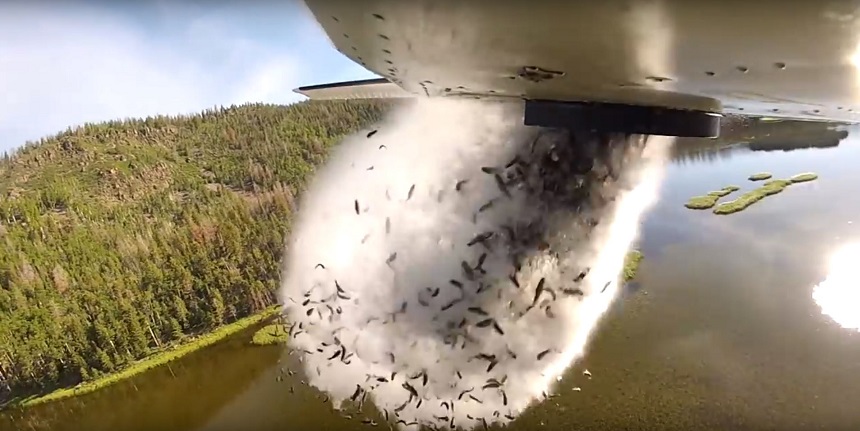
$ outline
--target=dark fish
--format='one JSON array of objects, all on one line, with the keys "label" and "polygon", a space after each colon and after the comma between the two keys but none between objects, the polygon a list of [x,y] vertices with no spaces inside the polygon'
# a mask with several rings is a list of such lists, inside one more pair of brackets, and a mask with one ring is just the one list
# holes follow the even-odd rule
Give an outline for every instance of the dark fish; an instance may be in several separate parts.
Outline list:
[{"label": "dark fish", "polygon": [[545,310],[545,313],[547,317],[551,318],[555,318],[555,316],[551,309],[551,306],[547,306]]},{"label": "dark fish", "polygon": [[384,383],[390,382],[389,381],[387,378],[383,377],[377,377],[377,382]]},{"label": "dark fish", "polygon": [[509,168],[514,165],[520,162],[521,161],[518,155],[517,154],[514,158],[505,165],[505,168]]},{"label": "dark fish", "polygon": [[345,293],[345,292],[339,284],[337,280],[334,280],[337,292],[341,293]]},{"label": "dark fish", "polygon": [[455,185],[455,190],[459,192],[461,190],[462,186],[466,184],[469,181],[467,180],[459,180]]},{"label": "dark fish", "polygon": [[399,310],[399,313],[405,313],[407,309],[408,303],[407,301],[403,301]]},{"label": "dark fish", "polygon": [[611,281],[608,281],[604,286],[601,291],[602,294],[608,287],[611,283]]},{"label": "dark fish", "polygon": [[577,288],[566,288],[562,290],[562,294],[563,293],[569,296],[574,296],[574,295],[578,296],[582,296],[585,294],[584,293],[581,289]]},{"label": "dark fish", "polygon": [[547,349],[537,354],[537,360],[542,360],[549,352],[550,354],[551,349]]},{"label": "dark fish", "polygon": [[501,385],[502,384],[497,381],[491,381],[483,386],[482,389],[486,390],[487,389],[499,388]]},{"label": "dark fish", "polygon": [[505,335],[504,331],[502,329],[498,323],[498,322],[494,320],[492,325],[493,325],[494,330],[499,334],[501,335]]},{"label": "dark fish", "polygon": [[363,244],[364,244],[370,236],[370,234],[365,235],[362,239],[361,242]]},{"label": "dark fish", "polygon": [[479,213],[483,212],[491,208],[493,205],[495,201],[495,199],[491,199],[480,207],[479,206],[478,213]]},{"label": "dark fish", "polygon": [[418,300],[418,301],[420,305],[425,306],[423,307],[427,307],[429,306],[429,302],[425,300],[426,299],[420,297],[420,294]]},{"label": "dark fish", "polygon": [[579,273],[579,274],[574,280],[575,282],[579,282],[585,278],[589,270],[587,269],[583,271]]},{"label": "dark fish", "polygon": [[419,399],[416,405],[416,408],[420,408],[421,405],[423,401],[423,399],[419,398]]},{"label": "dark fish", "polygon": [[389,265],[395,261],[397,257],[397,253],[396,252],[392,252],[386,260],[386,264],[390,264]]},{"label": "dark fish", "polygon": [[461,289],[463,288],[463,284],[457,280],[453,279],[449,280],[449,283]]},{"label": "dark fish", "polygon": [[336,351],[333,355],[327,358],[329,361],[333,360],[337,357],[341,355],[341,353],[340,351]]},{"label": "dark fish", "polygon": [[468,264],[466,261],[461,261],[461,267],[465,275],[468,280],[474,280],[474,274],[472,269]]},{"label": "dark fish", "polygon": [[458,400],[460,400],[468,393],[473,391],[475,389],[473,388],[472,388],[468,390],[461,391],[458,396]]},{"label": "dark fish", "polygon": [[492,361],[496,359],[496,356],[494,355],[484,353],[480,353],[476,355],[472,358],[479,359],[488,361]]},{"label": "dark fish", "polygon": [[428,382],[429,377],[425,371],[423,374],[422,382],[422,386],[426,386]]},{"label": "dark fish", "polygon": [[485,173],[490,174],[494,174],[498,172],[498,169],[494,167],[482,167],[481,170]]},{"label": "dark fish", "polygon": [[360,385],[356,385],[356,389],[354,393],[352,395],[350,399],[354,402],[362,392],[362,389]]},{"label": "dark fish", "polygon": [[441,308],[441,311],[445,311],[451,308],[458,303],[461,302],[461,299],[456,299],[445,305]]},{"label": "dark fish", "polygon": [[482,328],[490,326],[494,321],[494,319],[490,318],[478,322],[476,325],[477,327]]},{"label": "dark fish", "polygon": [[469,395],[469,399],[470,398],[475,401],[481,404],[483,404],[483,402],[479,399],[472,395]]},{"label": "dark fish", "polygon": [[463,318],[460,322],[459,321],[458,328],[463,328],[467,323],[467,319]]},{"label": "dark fish", "polygon": [[407,382],[402,383],[402,387],[408,391],[412,397],[419,398],[419,396],[417,390],[411,385]]},{"label": "dark fish", "polygon": [[391,363],[394,363],[395,361],[395,355],[393,353],[389,352],[388,351],[388,355]]},{"label": "dark fish", "polygon": [[325,267],[322,263],[318,263],[317,265],[316,263],[315,269],[318,268],[326,269],[325,268]]},{"label": "dark fish", "polygon": [[309,308],[306,313],[307,316],[309,316],[313,313],[314,309],[315,308]]},{"label": "dark fish", "polygon": [[491,372],[494,367],[498,364],[498,361],[494,360],[490,362],[486,371],[487,373]]},{"label": "dark fish", "polygon": [[369,166],[369,167],[365,169],[368,171],[372,171],[374,168],[374,166]]},{"label": "dark fish", "polygon": [[387,146],[383,145],[381,145],[377,148],[381,150],[382,149],[387,149]]},{"label": "dark fish", "polygon": [[360,213],[359,203],[357,199],[354,202],[354,208],[357,215],[361,214]]},{"label": "dark fish", "polygon": [[385,230],[386,234],[389,234],[391,229],[391,225],[390,218],[388,217],[386,217],[385,224]]},{"label": "dark fish", "polygon": [[302,302],[302,306],[306,306],[310,303],[311,299],[309,298],[307,299],[306,300]]},{"label": "dark fish", "polygon": [[484,316],[488,316],[489,315],[486,311],[479,307],[469,307],[466,309],[470,312]]},{"label": "dark fish", "polygon": [[495,174],[494,177],[497,186],[502,192],[506,197],[510,198],[512,197],[507,187],[502,178],[499,174]]},{"label": "dark fish", "polygon": [[431,291],[431,297],[435,297],[434,298],[440,293],[440,287],[439,289],[438,287]]},{"label": "dark fish", "polygon": [[532,305],[536,304],[540,296],[543,291],[545,280],[545,278],[541,278],[536,288],[534,297]]},{"label": "dark fish", "polygon": [[463,378],[461,373],[459,372],[461,371],[456,371],[456,375],[457,375],[459,379],[462,379]]},{"label": "dark fish", "polygon": [[485,272],[482,267],[488,255],[487,253],[482,253],[479,257],[476,265],[474,269],[482,272],[485,273]]},{"label": "dark fish", "polygon": [[369,138],[370,138],[378,132],[378,130],[373,130],[368,133],[367,133],[366,137]]},{"label": "dark fish", "polygon": [[413,184],[410,188],[408,192],[407,199],[406,198],[407,202],[413,195],[415,188],[415,184]]},{"label": "dark fish", "polygon": [[503,399],[503,405],[506,406],[507,406],[508,402],[508,399],[505,391],[502,390],[501,392]]},{"label": "dark fish", "polygon": [[491,238],[494,234],[494,232],[490,231],[476,235],[472,240],[470,240],[467,244],[467,246],[472,246],[478,243],[483,242]]}]

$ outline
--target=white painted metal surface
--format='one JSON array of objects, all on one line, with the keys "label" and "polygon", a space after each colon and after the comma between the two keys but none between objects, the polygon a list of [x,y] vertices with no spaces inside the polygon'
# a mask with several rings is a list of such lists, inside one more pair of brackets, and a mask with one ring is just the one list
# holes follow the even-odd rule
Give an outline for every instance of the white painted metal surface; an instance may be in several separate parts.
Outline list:
[{"label": "white painted metal surface", "polygon": [[[860,107],[860,0],[601,0],[565,0],[501,1],[481,0],[306,0],[307,4],[338,50],[353,60],[416,95],[502,97],[613,102],[776,117],[857,121]],[[525,65],[564,73],[537,83],[519,75]]]}]

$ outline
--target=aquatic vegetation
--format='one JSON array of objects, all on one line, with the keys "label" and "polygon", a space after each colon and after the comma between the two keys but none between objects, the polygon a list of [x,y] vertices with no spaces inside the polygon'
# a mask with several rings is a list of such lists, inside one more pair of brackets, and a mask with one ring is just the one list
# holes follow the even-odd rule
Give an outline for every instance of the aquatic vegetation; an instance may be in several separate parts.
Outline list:
[{"label": "aquatic vegetation", "polygon": [[734,185],[730,185],[730,186],[723,187],[722,189],[715,191],[709,192],[708,195],[720,197],[724,197],[740,189],[740,187]]},{"label": "aquatic vegetation", "polygon": [[760,181],[770,179],[772,176],[772,174],[767,172],[762,172],[751,175],[749,178],[750,181]]},{"label": "aquatic vegetation", "polygon": [[644,259],[644,255],[640,251],[636,250],[631,250],[625,257],[623,269],[623,279],[625,282],[633,280],[636,276],[640,263]]},{"label": "aquatic vegetation", "polygon": [[289,338],[287,325],[281,323],[274,323],[263,327],[256,332],[251,340],[251,344],[260,346],[278,344],[287,342]]},{"label": "aquatic vegetation", "polygon": [[700,210],[712,208],[716,204],[720,197],[720,196],[708,194],[708,195],[699,196],[695,196],[689,199],[687,203],[685,203],[685,207],[691,209],[695,209]]},{"label": "aquatic vegetation", "polygon": [[765,197],[782,192],[788,185],[792,184],[791,180],[778,179],[765,182],[762,186],[743,194],[733,201],[726,202],[719,205],[713,210],[714,214],[725,215],[741,211]]},{"label": "aquatic vegetation", "polygon": [[115,373],[105,375],[100,378],[84,383],[72,388],[63,388],[42,396],[28,398],[11,404],[20,407],[29,407],[47,402],[90,393],[134,376],[153,368],[166,364],[190,353],[213,344],[244,329],[248,328],[279,312],[280,306],[273,306],[260,313],[239,320],[230,324],[221,327],[209,333],[191,339],[184,343],[167,347]]},{"label": "aquatic vegetation", "polygon": [[807,173],[803,173],[792,176],[789,180],[793,183],[798,183],[812,181],[818,178],[818,175],[814,173],[809,172]]},{"label": "aquatic vegetation", "polygon": [[689,199],[685,206],[690,209],[695,209],[700,210],[712,208],[717,203],[719,199],[739,190],[739,186],[730,185],[718,190],[710,192],[708,194],[700,196],[695,196]]}]

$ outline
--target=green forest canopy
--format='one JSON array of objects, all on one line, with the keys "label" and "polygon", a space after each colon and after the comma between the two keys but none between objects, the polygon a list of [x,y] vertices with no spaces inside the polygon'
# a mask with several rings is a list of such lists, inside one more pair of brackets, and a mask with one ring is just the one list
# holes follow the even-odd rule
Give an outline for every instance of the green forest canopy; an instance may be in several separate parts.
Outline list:
[{"label": "green forest canopy", "polygon": [[0,404],[13,398],[87,380],[121,367],[187,335],[201,333],[261,310],[276,302],[279,266],[296,199],[313,171],[342,136],[377,122],[392,101],[305,101],[287,106],[257,104],[209,110],[193,116],[161,117],[86,125],[28,145],[0,160]]}]

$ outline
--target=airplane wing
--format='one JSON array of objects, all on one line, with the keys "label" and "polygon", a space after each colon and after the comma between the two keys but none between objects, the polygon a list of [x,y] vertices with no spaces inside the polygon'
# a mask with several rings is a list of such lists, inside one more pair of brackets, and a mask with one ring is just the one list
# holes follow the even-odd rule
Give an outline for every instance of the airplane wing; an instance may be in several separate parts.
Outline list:
[{"label": "airplane wing", "polygon": [[[678,136],[713,136],[714,122],[722,113],[824,121],[857,122],[860,93],[860,0],[807,1],[749,0],[606,0],[530,1],[450,0],[305,0],[308,7],[339,52],[414,96],[526,100],[526,124],[562,127],[576,118],[624,116],[629,121],[661,121]],[[327,98],[342,92],[356,95],[359,91],[338,87],[325,93]]]},{"label": "airplane wing", "polygon": [[415,96],[395,84],[384,78],[373,79],[306,86],[300,87],[294,91],[311,99],[318,100],[351,99],[390,98],[413,97]]}]

